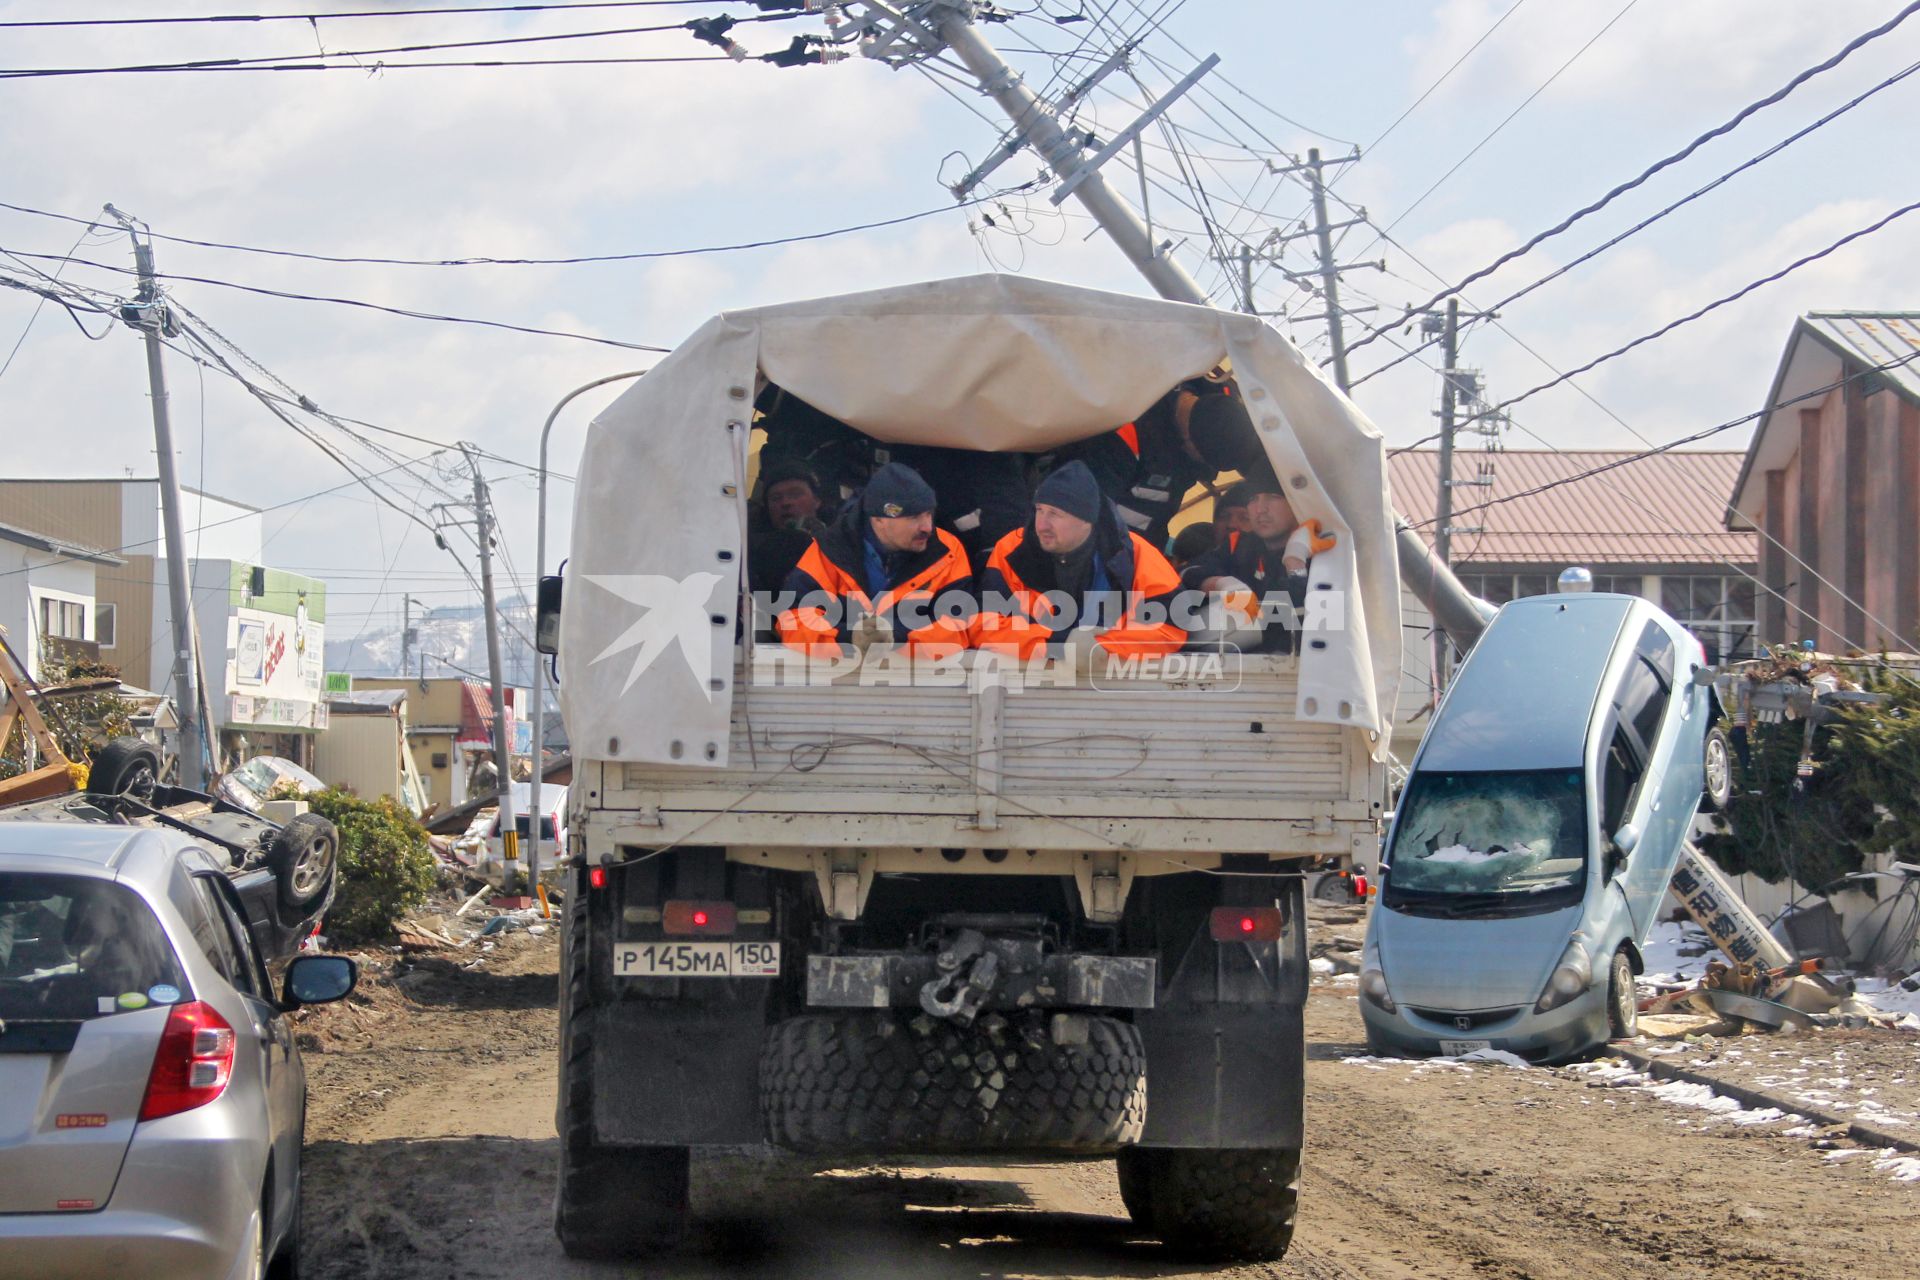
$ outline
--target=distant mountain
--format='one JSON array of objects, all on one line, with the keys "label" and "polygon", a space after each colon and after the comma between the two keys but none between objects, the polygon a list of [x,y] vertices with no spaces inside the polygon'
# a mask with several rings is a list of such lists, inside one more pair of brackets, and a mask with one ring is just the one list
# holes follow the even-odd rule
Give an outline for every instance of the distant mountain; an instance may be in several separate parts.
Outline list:
[{"label": "distant mountain", "polygon": [[[326,670],[362,676],[423,675],[437,677],[466,674],[485,679],[488,669],[484,608],[474,605],[438,607],[414,619],[415,638],[408,648],[406,672],[401,672],[402,638],[401,627],[369,628],[357,639],[328,637],[325,648]],[[535,621],[533,604],[516,595],[500,603],[503,678],[510,686],[529,687],[532,681],[536,655],[530,643]]]}]

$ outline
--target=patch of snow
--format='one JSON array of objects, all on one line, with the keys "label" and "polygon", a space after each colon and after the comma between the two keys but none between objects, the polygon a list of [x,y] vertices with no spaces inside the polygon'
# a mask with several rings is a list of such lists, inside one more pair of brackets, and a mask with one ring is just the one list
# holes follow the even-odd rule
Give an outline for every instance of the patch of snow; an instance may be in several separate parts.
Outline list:
[{"label": "patch of snow", "polygon": [[1314,957],[1309,962],[1309,969],[1312,974],[1323,976],[1328,976],[1334,973],[1335,967],[1332,961],[1324,957]]},{"label": "patch of snow", "polygon": [[1866,1149],[1856,1148],[1830,1150],[1823,1152],[1823,1158],[1828,1161],[1838,1162],[1850,1159],[1867,1153]]},{"label": "patch of snow", "polygon": [[1384,1059],[1372,1056],[1353,1056],[1342,1058],[1341,1062],[1345,1065],[1355,1065],[1377,1070],[1383,1070],[1391,1063],[1397,1063],[1403,1060],[1393,1059]]},{"label": "patch of snow", "polygon": [[1358,975],[1354,973],[1343,973],[1334,975],[1330,980],[1330,985],[1358,985]]},{"label": "patch of snow", "polygon": [[1874,1165],[1876,1171],[1885,1172],[1896,1181],[1905,1182],[1920,1182],[1920,1158],[1898,1155],[1889,1150],[1877,1156]]},{"label": "patch of snow", "polygon": [[[1916,1023],[1920,1023],[1920,991],[1908,991],[1898,984],[1879,979],[1860,978],[1856,980],[1856,996],[1885,1015],[1908,1014],[1916,1015]],[[1900,1025],[1908,1026],[1903,1018]]]},{"label": "patch of snow", "polygon": [[1462,1056],[1456,1061],[1494,1063],[1529,1070],[1531,1066],[1525,1059],[1508,1051],[1488,1048],[1478,1050]]}]

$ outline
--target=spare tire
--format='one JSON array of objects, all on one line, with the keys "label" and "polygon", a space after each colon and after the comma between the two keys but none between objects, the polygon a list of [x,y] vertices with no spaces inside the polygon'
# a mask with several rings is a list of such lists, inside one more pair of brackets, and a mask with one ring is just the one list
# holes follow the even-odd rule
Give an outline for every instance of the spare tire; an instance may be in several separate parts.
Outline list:
[{"label": "spare tire", "polygon": [[333,823],[317,814],[302,814],[295,817],[273,835],[267,847],[267,863],[276,878],[280,900],[285,907],[302,912],[322,899],[330,888],[337,862],[338,832]]},{"label": "spare tire", "polygon": [[1046,1150],[1102,1153],[1136,1141],[1145,1127],[1146,1055],[1137,1027],[1110,1017],[1088,1016],[1086,1043],[1055,1045],[1045,1014],[1028,1014],[1018,1022],[992,1014],[970,1028],[922,1015],[863,1011],[799,1016],[778,1024],[767,1038],[760,1075],[763,1112],[773,1143],[806,1152],[921,1152]]},{"label": "spare tire", "polygon": [[156,747],[137,737],[123,736],[112,739],[93,753],[86,791],[98,795],[128,795],[142,803],[151,805],[161,772],[161,755]]}]

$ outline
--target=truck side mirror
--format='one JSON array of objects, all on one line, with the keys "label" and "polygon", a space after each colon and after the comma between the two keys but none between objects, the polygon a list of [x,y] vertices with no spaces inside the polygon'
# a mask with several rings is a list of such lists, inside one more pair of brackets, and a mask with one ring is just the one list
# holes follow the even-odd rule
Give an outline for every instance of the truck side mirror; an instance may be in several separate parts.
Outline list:
[{"label": "truck side mirror", "polygon": [[562,576],[546,575],[540,578],[537,587],[537,611],[535,635],[535,647],[540,654],[551,656],[557,654],[558,650],[563,584]]}]

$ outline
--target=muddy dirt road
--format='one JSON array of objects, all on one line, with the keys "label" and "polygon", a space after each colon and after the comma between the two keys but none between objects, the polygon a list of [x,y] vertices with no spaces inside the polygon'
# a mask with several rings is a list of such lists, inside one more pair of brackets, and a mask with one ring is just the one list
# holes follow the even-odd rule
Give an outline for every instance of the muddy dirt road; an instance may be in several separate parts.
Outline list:
[{"label": "muddy dirt road", "polygon": [[963,1165],[928,1162],[835,1170],[753,1151],[695,1161],[696,1232],[674,1258],[626,1268],[568,1261],[552,1235],[556,951],[552,936],[504,940],[480,970],[429,957],[394,986],[370,974],[373,1005],[332,1011],[309,1030],[326,1048],[306,1055],[312,1082],[304,1237],[309,1276],[333,1278],[756,1277],[1169,1277],[1195,1274],[1369,1280],[1470,1276],[1501,1280],[1727,1277],[1877,1279],[1920,1275],[1920,1183],[1897,1183],[1868,1158],[1828,1158],[1816,1135],[1785,1136],[1789,1123],[1741,1125],[1602,1083],[1597,1074],[1499,1066],[1346,1061],[1365,1055],[1350,987],[1317,984],[1309,1009],[1309,1137],[1299,1235],[1283,1263],[1211,1272],[1178,1263],[1133,1230],[1121,1207],[1111,1162]]}]

